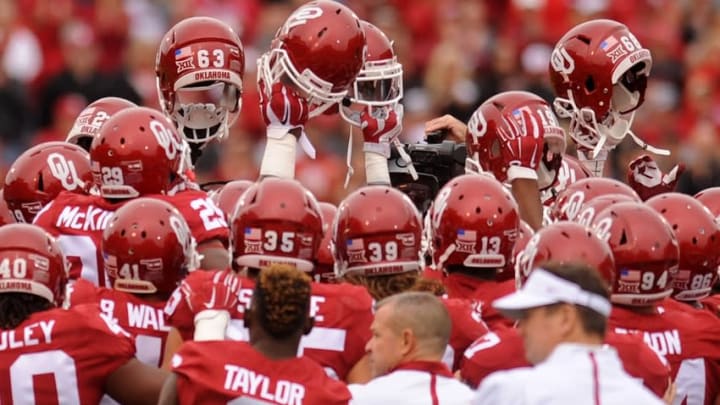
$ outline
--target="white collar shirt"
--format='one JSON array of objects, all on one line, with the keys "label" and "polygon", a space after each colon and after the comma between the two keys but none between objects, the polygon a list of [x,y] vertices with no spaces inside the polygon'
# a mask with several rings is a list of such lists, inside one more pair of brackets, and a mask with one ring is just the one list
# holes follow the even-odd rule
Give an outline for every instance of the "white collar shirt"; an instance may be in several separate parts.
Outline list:
[{"label": "white collar shirt", "polygon": [[623,404],[642,405],[663,405],[662,401],[640,383],[625,372],[615,349],[605,346],[594,346],[566,343],[558,345],[545,361],[535,366],[493,373],[484,380],[478,389],[473,400],[473,405],[533,405],[537,404],[570,405],[619,405]]}]

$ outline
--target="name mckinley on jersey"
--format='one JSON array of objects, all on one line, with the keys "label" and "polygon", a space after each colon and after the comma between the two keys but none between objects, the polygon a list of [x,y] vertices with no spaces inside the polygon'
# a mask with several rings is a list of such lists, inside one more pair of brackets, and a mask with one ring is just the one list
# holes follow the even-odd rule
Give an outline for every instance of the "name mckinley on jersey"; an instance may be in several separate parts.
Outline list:
[{"label": "name mckinley on jersey", "polygon": [[56,219],[55,226],[59,228],[64,228],[87,231],[96,231],[105,229],[114,212],[102,209],[91,204],[83,207],[77,206],[65,206],[60,214]]}]

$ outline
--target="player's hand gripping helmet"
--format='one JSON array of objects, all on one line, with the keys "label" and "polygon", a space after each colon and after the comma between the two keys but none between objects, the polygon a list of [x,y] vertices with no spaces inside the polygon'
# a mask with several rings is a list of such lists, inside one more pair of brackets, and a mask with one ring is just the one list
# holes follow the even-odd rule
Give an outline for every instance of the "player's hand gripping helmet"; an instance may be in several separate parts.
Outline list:
[{"label": "player's hand gripping helmet", "polygon": [[266,91],[268,98],[273,84],[283,81],[294,84],[307,101],[310,109],[309,117],[317,116],[340,101],[347,95],[363,65],[366,45],[365,34],[361,26],[360,21],[350,9],[338,2],[326,0],[317,0],[302,5],[291,14],[276,34],[271,49],[258,59],[258,81],[264,83],[259,90]]}]

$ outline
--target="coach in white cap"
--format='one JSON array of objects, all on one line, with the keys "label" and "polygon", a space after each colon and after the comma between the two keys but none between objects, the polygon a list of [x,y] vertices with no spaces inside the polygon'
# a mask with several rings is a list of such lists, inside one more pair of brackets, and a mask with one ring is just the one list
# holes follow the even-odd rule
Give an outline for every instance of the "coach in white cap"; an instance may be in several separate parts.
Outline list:
[{"label": "coach in white cap", "polygon": [[523,339],[526,357],[535,366],[494,373],[487,377],[478,388],[473,404],[512,405],[539,404],[607,405],[616,404],[663,404],[662,400],[625,372],[615,350],[603,344],[607,320],[611,310],[608,287],[594,269],[581,265],[566,264],[562,265],[549,265],[534,270],[521,290],[494,301],[493,306],[506,316],[518,320],[518,326]]}]

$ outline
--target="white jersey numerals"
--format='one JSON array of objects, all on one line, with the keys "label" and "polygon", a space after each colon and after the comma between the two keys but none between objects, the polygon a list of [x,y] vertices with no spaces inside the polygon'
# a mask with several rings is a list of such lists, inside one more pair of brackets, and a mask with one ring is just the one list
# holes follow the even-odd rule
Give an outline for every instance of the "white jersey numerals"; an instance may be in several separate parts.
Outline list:
[{"label": "white jersey numerals", "polygon": [[57,403],[64,404],[80,404],[76,365],[72,357],[60,349],[40,352],[23,354],[18,357],[9,368],[10,382],[12,397],[12,403],[18,404],[23,403],[41,403],[35,398],[34,381],[34,376],[51,374],[54,378],[57,395]]}]

